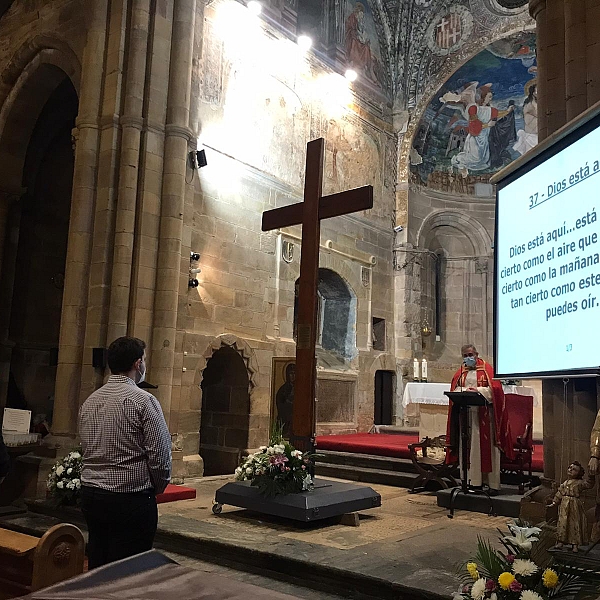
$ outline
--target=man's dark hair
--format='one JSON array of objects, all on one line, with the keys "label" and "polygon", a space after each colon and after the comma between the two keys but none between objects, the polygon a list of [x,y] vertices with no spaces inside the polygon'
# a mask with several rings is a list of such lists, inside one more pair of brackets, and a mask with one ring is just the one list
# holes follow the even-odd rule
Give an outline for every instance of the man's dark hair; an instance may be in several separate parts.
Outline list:
[{"label": "man's dark hair", "polygon": [[113,341],[108,348],[107,357],[108,366],[113,374],[127,373],[132,369],[135,362],[143,356],[146,345],[144,341],[134,337],[120,337]]}]

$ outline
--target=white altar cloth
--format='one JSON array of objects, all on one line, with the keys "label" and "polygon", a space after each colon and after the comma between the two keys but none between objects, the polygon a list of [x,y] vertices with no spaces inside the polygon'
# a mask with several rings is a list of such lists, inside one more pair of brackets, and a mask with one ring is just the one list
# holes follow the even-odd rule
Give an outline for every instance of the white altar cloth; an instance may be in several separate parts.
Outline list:
[{"label": "white altar cloth", "polygon": [[450,383],[437,383],[415,382],[408,382],[405,386],[403,396],[402,404],[404,408],[411,404],[425,404],[448,405],[448,397],[444,395],[444,391],[450,391]]}]

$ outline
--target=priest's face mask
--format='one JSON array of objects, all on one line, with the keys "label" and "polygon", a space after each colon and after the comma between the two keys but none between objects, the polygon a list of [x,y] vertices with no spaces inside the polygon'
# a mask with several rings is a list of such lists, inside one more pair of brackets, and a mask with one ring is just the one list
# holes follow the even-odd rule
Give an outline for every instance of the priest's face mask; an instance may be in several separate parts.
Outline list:
[{"label": "priest's face mask", "polygon": [[475,368],[477,362],[478,354],[474,348],[470,347],[463,352],[463,362],[467,368]]}]

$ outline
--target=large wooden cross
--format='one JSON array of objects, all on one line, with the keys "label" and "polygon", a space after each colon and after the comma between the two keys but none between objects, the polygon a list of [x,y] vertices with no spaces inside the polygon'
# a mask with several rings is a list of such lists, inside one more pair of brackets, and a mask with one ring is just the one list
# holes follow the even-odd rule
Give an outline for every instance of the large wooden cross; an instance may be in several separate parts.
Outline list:
[{"label": "large wooden cross", "polygon": [[296,359],[296,373],[294,393],[291,443],[301,450],[305,451],[314,449],[315,428],[316,362],[317,315],[318,303],[317,299],[320,235],[320,220],[373,208],[373,187],[367,186],[323,197],[322,192],[324,153],[325,143],[323,138],[308,142],[305,177],[304,202],[264,212],[261,230],[266,231],[301,224],[302,228],[301,256],[297,322]]}]

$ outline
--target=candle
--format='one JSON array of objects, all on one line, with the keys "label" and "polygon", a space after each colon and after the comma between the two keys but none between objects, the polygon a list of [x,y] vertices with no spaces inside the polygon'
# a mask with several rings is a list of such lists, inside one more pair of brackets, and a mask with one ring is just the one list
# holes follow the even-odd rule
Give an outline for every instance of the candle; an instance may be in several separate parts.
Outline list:
[{"label": "candle", "polygon": [[419,381],[420,379],[420,366],[419,362],[417,358],[415,358],[413,362],[413,368],[414,372],[413,375],[414,381]]},{"label": "candle", "polygon": [[421,362],[421,380],[426,382],[428,377],[427,372],[427,361],[424,357]]}]

